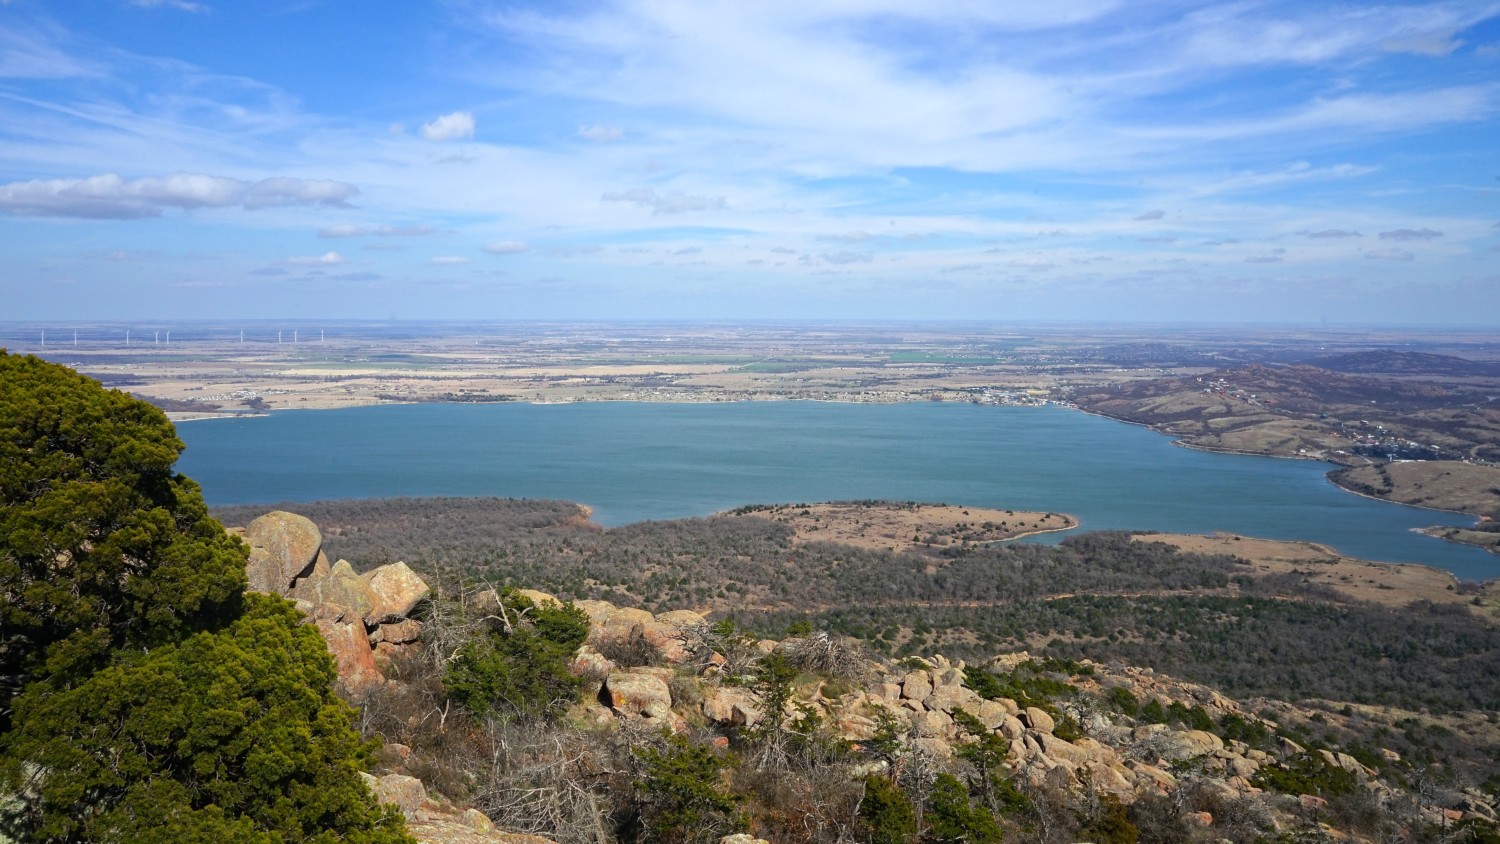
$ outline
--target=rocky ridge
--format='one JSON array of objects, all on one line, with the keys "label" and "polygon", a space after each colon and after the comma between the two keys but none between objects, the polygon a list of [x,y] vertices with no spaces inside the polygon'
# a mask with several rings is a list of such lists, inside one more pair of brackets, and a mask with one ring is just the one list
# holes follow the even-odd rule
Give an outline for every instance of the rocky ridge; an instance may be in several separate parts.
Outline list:
[{"label": "rocky ridge", "polygon": [[[1012,770],[1033,785],[1108,794],[1127,805],[1145,794],[1170,794],[1187,783],[1226,799],[1258,798],[1274,815],[1280,798],[1254,783],[1262,768],[1290,765],[1310,753],[1329,766],[1348,773],[1381,804],[1396,804],[1411,796],[1348,753],[1327,749],[1308,750],[1290,738],[1276,737],[1270,746],[1260,748],[1204,730],[1128,717],[1101,707],[1098,702],[1116,688],[1143,702],[1201,708],[1217,723],[1227,716],[1264,727],[1274,737],[1277,726],[1211,688],[1170,678],[1147,669],[1082,661],[1070,678],[1079,695],[1043,707],[1004,697],[988,699],[966,685],[966,663],[937,655],[896,665],[869,662],[862,688],[833,693],[823,681],[801,686],[780,715],[787,723],[798,716],[800,707],[810,707],[843,738],[857,745],[874,738],[886,718],[902,726],[904,748],[950,764],[960,748],[975,741],[954,716],[961,709],[1007,743]],[[750,688],[722,683],[727,658],[717,652],[697,661],[707,620],[694,612],[678,611],[656,615],[599,601],[575,602],[590,617],[593,631],[574,662],[577,672],[599,678],[597,702],[584,708],[592,721],[653,721],[677,732],[700,722],[720,729],[754,727],[767,717],[759,696]],[[1492,825],[1500,819],[1492,799],[1478,791],[1464,794],[1456,807],[1423,806],[1423,820],[1434,825],[1473,820]],[[600,653],[633,638],[658,643],[665,666],[618,667]],[[1004,673],[1034,662],[1025,651],[997,656],[980,667]],[[675,700],[670,680],[685,668],[699,677],[695,692]],[[795,652],[807,639],[753,642],[758,653]],[[1316,808],[1322,798],[1303,794],[1296,805]],[[526,591],[533,600],[557,600],[544,592]],[[1400,761],[1393,751],[1383,750],[1386,760]],[[1204,827],[1214,824],[1213,817],[1201,817]]]},{"label": "rocky ridge", "polygon": [[[1412,804],[1423,822],[1442,825],[1499,821],[1492,799],[1475,790],[1443,803],[1418,799],[1351,754],[1332,748],[1309,749],[1278,733],[1278,724],[1208,687],[1187,683],[1145,669],[1084,661],[1047,671],[1065,676],[1068,693],[1047,699],[976,691],[969,668],[1003,677],[1038,664],[1025,652],[1001,655],[977,667],[938,655],[891,664],[867,659],[821,633],[782,641],[727,637],[699,613],[682,610],[658,614],[595,600],[573,602],[589,619],[589,638],[573,657],[572,672],[592,681],[573,718],[604,729],[655,727],[678,733],[707,730],[721,736],[762,725],[772,716],[785,725],[810,711],[855,749],[894,734],[904,753],[917,754],[943,767],[978,739],[973,726],[1003,741],[1014,777],[1032,786],[1105,795],[1125,804],[1190,788],[1230,801],[1252,801],[1280,829],[1295,812],[1316,817],[1322,798],[1312,795],[1291,796],[1266,789],[1261,773],[1289,769],[1305,759],[1344,773],[1381,805]],[[347,561],[327,562],[315,524],[292,513],[270,513],[246,526],[251,588],[292,598],[320,631],[338,663],[340,693],[356,704],[388,681],[380,666],[421,641],[423,625],[411,616],[431,590],[405,563],[388,564],[359,575]],[[382,752],[382,776],[368,779],[379,799],[399,805],[421,842],[514,842],[544,844],[547,839],[501,832],[481,813],[434,797],[403,765],[411,749],[389,743]],[[781,713],[769,713],[762,697],[745,680],[757,660],[771,654],[804,655],[819,648],[840,652],[847,683],[804,672]],[[1252,744],[1208,730],[1159,722],[1146,715],[1171,707],[1203,711],[1207,724],[1253,724],[1267,740]],[[1104,705],[1110,698],[1147,704],[1135,716]],[[518,590],[534,603],[562,602],[546,592]],[[1210,832],[1220,820],[1198,811],[1193,822]],[[872,757],[864,773],[879,772],[887,763]],[[492,591],[469,599],[499,602]]]},{"label": "rocky ridge", "polygon": [[[248,589],[292,599],[325,640],[338,668],[337,692],[350,703],[359,704],[388,681],[381,666],[419,644],[423,625],[411,617],[416,607],[430,595],[430,587],[403,562],[383,565],[361,574],[346,560],[327,561],[319,528],[304,516],[275,510],[254,520],[242,530],[230,529],[249,544]],[[379,801],[400,807],[410,831],[422,844],[549,844],[545,839],[501,831],[481,812],[431,797],[420,779],[397,772],[378,777],[366,773],[365,780]],[[398,766],[407,748],[389,744],[381,755]]]}]

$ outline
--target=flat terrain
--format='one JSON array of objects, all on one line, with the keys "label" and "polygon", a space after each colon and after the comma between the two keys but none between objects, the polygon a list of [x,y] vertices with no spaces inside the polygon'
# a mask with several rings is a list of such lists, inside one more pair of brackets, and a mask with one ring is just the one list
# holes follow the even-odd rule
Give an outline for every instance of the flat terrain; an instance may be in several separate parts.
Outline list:
[{"label": "flat terrain", "polygon": [[[1057,403],[1148,426],[1196,448],[1320,460],[1344,466],[1370,466],[1396,460],[1447,461],[1489,468],[1500,465],[1500,336],[1492,332],[1164,326],[914,323],[361,323],[286,323],[154,325],[0,323],[0,344],[15,352],[33,352],[145,398],[181,421],[290,409],[324,409],[400,402],[694,402],[802,400],[881,403],[946,400],[998,405]],[[1399,474],[1391,493],[1366,493],[1414,504],[1481,513],[1490,484],[1480,473],[1464,472],[1414,485]],[[1453,539],[1487,542],[1482,530],[1452,533]],[[66,342],[42,344],[43,334]]]},{"label": "flat terrain", "polygon": [[1169,534],[1142,534],[1135,537],[1136,541],[1165,543],[1189,553],[1232,555],[1248,563],[1251,570],[1260,575],[1299,575],[1306,583],[1328,587],[1351,599],[1398,608],[1419,600],[1465,607],[1473,606],[1472,596],[1459,593],[1456,579],[1448,572],[1424,566],[1381,563],[1344,557],[1314,543],[1267,540],[1231,534],[1197,535]]},{"label": "flat terrain", "polygon": [[[1345,465],[1359,465],[1396,459],[1500,461],[1500,376],[1448,373],[1462,360],[1444,356],[1444,370],[1419,376],[1404,370],[1394,375],[1350,374],[1307,364],[1275,367],[1257,364],[1192,375],[1123,382],[1097,390],[1075,390],[1074,402],[1089,411],[1149,426],[1180,438],[1185,445],[1208,449],[1327,460]],[[1344,355],[1339,360],[1347,365],[1358,356]]]},{"label": "flat terrain", "polygon": [[1079,524],[1074,517],[1062,514],[931,504],[887,502],[843,502],[802,505],[778,505],[737,510],[736,514],[755,516],[790,526],[794,530],[793,543],[834,542],[865,549],[915,551],[967,546],[1008,540],[1041,533],[1069,530]]},{"label": "flat terrain", "polygon": [[1478,465],[1454,461],[1400,461],[1387,463],[1346,468],[1332,473],[1329,478],[1339,485],[1359,493],[1411,505],[1484,516],[1500,513],[1500,466]]}]

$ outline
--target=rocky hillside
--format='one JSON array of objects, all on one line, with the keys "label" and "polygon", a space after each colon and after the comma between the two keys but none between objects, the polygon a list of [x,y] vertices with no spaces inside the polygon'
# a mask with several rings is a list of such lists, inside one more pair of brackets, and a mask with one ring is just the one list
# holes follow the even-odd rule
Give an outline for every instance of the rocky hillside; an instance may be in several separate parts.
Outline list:
[{"label": "rocky hillside", "polygon": [[1127,665],[1034,658],[1024,651],[968,663],[934,653],[897,660],[872,658],[859,642],[809,630],[781,640],[761,639],[686,609],[656,614],[599,600],[564,602],[543,592],[474,586],[452,595],[436,594],[402,562],[359,573],[346,561],[328,562],[317,527],[300,516],[273,512],[246,526],[252,587],[292,598],[324,636],[340,667],[340,693],[360,708],[362,727],[385,742],[368,777],[373,791],[401,808],[422,841],[909,841],[1074,841],[1491,840],[1497,833],[1494,791],[1458,786],[1439,765],[1410,765],[1386,747],[1337,743],[1337,716],[1285,702],[1237,701],[1206,687]]}]

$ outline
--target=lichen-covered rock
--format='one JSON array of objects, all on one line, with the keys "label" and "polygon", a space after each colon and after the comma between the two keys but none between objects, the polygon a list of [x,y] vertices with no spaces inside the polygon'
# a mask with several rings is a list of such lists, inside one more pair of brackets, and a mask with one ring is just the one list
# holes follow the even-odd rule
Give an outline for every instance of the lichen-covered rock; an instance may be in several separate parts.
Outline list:
[{"label": "lichen-covered rock", "polygon": [[950,714],[956,709],[962,708],[972,714],[978,709],[981,703],[986,701],[973,691],[960,685],[944,684],[935,686],[934,691],[923,702],[925,707],[930,710],[935,710]]},{"label": "lichen-covered rock", "polygon": [[366,622],[372,624],[398,621],[409,616],[418,603],[429,595],[430,589],[426,583],[402,561],[378,567],[359,577],[365,582],[371,603],[370,608],[365,614]]},{"label": "lichen-covered rock", "polygon": [[1091,765],[1086,768],[1086,779],[1093,788],[1119,798],[1127,797],[1133,794],[1134,788],[1130,780],[1121,768],[1104,765]]},{"label": "lichen-covered rock", "polygon": [[758,700],[748,689],[727,686],[714,689],[705,693],[702,708],[704,716],[713,722],[732,726],[753,727],[762,719],[763,713]]},{"label": "lichen-covered rock", "polygon": [[1004,706],[996,701],[982,700],[972,708],[965,707],[966,711],[975,716],[987,729],[994,730],[1002,726],[1009,714]]},{"label": "lichen-covered rock", "polygon": [[1212,754],[1224,748],[1223,741],[1217,736],[1202,730],[1190,730],[1188,731],[1173,731],[1159,734],[1162,738],[1161,749],[1163,757],[1174,761],[1192,759]]},{"label": "lichen-covered rock", "polygon": [[936,711],[929,711],[917,715],[913,723],[914,728],[918,736],[925,737],[945,737],[952,731],[952,721],[947,715]]},{"label": "lichen-covered rock", "polygon": [[1013,740],[1017,740],[1021,739],[1025,731],[1025,727],[1018,718],[1013,715],[1006,715],[998,727],[999,732],[1007,739]]},{"label": "lichen-covered rock", "polygon": [[601,680],[618,669],[615,664],[586,643],[578,649],[570,666],[570,671],[577,676]]},{"label": "lichen-covered rock", "polygon": [[378,668],[363,622],[356,618],[352,621],[339,621],[328,618],[318,618],[314,621],[335,660],[338,676],[336,682],[336,690],[348,700],[355,703],[363,702],[373,690],[384,683],[385,678]]},{"label": "lichen-covered rock", "polygon": [[528,598],[534,604],[540,606],[561,606],[562,602],[552,594],[532,589],[516,589],[518,595]]},{"label": "lichen-covered rock", "polygon": [[495,828],[493,822],[483,812],[470,807],[459,816],[459,822],[472,829],[482,832],[488,832]]},{"label": "lichen-covered rock", "polygon": [[622,716],[655,719],[670,719],[672,704],[671,695],[667,683],[657,677],[646,674],[615,672],[608,676],[600,690],[600,701]]},{"label": "lichen-covered rock", "polygon": [[1055,728],[1055,722],[1051,715],[1038,707],[1027,706],[1021,716],[1022,722],[1030,729],[1043,733],[1052,733]]},{"label": "lichen-covered rock", "polygon": [[914,701],[922,701],[931,696],[933,688],[929,672],[919,669],[909,672],[902,680],[902,698]]},{"label": "lichen-covered rock", "polygon": [[379,778],[373,789],[377,800],[382,803],[390,803],[396,805],[407,819],[414,819],[427,798],[425,787],[421,781],[414,777],[398,774],[390,774]]},{"label": "lichen-covered rock", "polygon": [[367,582],[356,573],[349,562],[341,559],[334,564],[326,576],[319,578],[306,578],[297,583],[292,595],[297,599],[308,601],[317,607],[335,605],[364,619],[369,617],[374,606],[374,598]]},{"label": "lichen-covered rock", "polygon": [[244,530],[243,537],[252,548],[247,570],[250,590],[286,597],[294,581],[311,572],[322,546],[321,533],[315,524],[304,516],[283,511],[274,511],[254,519]]},{"label": "lichen-covered rock", "polygon": [[376,643],[383,642],[396,645],[416,642],[421,638],[422,626],[420,622],[410,619],[404,619],[396,622],[381,623],[371,637],[371,641]]}]

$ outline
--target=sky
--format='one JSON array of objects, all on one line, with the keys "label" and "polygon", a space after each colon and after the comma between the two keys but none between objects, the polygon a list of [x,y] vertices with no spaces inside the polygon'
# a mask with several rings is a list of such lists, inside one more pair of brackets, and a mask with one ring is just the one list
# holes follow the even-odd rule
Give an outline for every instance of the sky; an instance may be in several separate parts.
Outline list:
[{"label": "sky", "polygon": [[1500,325],[1500,2],[1370,3],[890,0],[601,0],[589,3],[384,0],[0,0],[0,320],[285,319],[788,319],[1079,320]]}]

